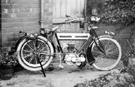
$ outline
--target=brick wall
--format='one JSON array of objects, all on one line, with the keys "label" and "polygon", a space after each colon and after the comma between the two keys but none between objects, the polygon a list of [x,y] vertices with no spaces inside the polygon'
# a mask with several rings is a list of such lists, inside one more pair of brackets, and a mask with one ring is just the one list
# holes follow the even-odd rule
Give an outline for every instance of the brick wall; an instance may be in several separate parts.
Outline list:
[{"label": "brick wall", "polygon": [[[2,39],[2,47],[5,47],[14,46],[16,42],[20,36],[19,31],[32,32],[38,32],[40,28],[40,23],[39,25],[40,17],[40,1],[42,0],[1,0],[2,12],[2,27],[1,31]],[[52,8],[52,0],[44,0],[44,16],[43,20],[44,22],[45,28],[51,27],[52,25],[52,15],[53,17]]]}]

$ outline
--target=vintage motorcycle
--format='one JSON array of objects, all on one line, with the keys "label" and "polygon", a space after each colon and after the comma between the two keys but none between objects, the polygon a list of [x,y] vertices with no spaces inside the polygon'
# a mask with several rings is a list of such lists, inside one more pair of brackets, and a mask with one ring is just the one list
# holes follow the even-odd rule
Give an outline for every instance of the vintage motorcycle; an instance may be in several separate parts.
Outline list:
[{"label": "vintage motorcycle", "polygon": [[[41,29],[39,34],[35,33],[36,34],[23,32],[22,31],[19,33],[25,33],[25,34],[18,42],[17,46],[18,60],[21,66],[28,70],[33,71],[38,71],[42,69],[40,65],[41,65],[42,63],[43,68],[47,68],[52,61],[55,57],[60,58],[60,64],[59,66],[62,67],[62,65],[61,63],[67,63],[68,65],[72,65],[74,64],[78,66],[80,68],[82,68],[88,63],[96,68],[100,70],[110,70],[114,68],[119,62],[121,58],[122,54],[121,47],[119,43],[113,38],[114,33],[112,32],[105,31],[105,35],[99,36],[97,35],[96,30],[99,28],[96,26],[91,22],[86,22],[88,25],[88,33],[59,33],[58,34],[57,29],[59,29],[59,26],[57,26],[51,29]],[[69,43],[61,45],[60,40],[63,40],[61,39],[70,40],[83,40],[83,42],[82,46],[78,49],[76,48],[75,43]],[[79,18],[68,16],[67,16],[67,19],[65,23],[72,23],[78,21],[83,21]],[[95,22],[99,22],[97,21],[101,20],[97,17],[93,17],[92,16],[91,21]],[[66,53],[65,51],[66,48]]]}]

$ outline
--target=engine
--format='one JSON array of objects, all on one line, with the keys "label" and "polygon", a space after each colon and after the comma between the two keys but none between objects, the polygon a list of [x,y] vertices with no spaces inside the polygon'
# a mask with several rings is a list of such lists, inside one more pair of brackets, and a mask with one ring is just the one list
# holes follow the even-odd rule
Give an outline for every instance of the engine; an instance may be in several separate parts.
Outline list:
[{"label": "engine", "polygon": [[80,65],[82,63],[80,62],[85,62],[85,57],[84,56],[80,56],[75,53],[67,53],[65,56],[65,60],[68,65],[72,65],[75,64]]},{"label": "engine", "polygon": [[67,64],[70,65],[77,64],[75,65],[80,65],[81,63],[86,61],[85,57],[81,55],[76,53],[75,44],[71,43],[66,46],[65,47],[67,51],[64,59]]}]

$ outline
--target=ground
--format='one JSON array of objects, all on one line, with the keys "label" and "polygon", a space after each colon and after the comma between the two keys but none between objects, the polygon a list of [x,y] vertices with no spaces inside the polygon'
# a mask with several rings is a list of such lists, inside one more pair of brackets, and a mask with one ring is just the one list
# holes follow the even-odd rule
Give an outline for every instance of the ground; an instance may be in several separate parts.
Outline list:
[{"label": "ground", "polygon": [[93,67],[88,65],[82,70],[80,70],[76,67],[78,66],[69,66],[65,64],[62,65],[64,65],[64,69],[60,69],[56,63],[53,71],[47,71],[46,73],[46,77],[43,76],[42,72],[31,72],[27,70],[20,71],[15,73],[12,79],[8,80],[1,80],[0,83],[0,87],[73,87],[78,83],[84,82],[84,81],[93,79],[98,77],[99,76],[107,73],[111,71],[101,71],[97,70]]}]

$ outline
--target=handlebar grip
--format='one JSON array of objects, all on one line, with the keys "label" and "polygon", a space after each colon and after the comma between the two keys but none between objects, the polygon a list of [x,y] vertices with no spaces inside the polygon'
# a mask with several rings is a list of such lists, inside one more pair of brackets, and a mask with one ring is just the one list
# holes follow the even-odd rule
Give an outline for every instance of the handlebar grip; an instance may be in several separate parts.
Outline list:
[{"label": "handlebar grip", "polygon": [[72,17],[69,15],[64,15],[67,17]]},{"label": "handlebar grip", "polygon": [[113,35],[113,36],[117,34],[113,32],[111,32],[105,31],[104,33],[106,34]]},{"label": "handlebar grip", "polygon": [[21,33],[28,34],[26,32],[20,31],[18,32]]},{"label": "handlebar grip", "polygon": [[25,33],[27,32],[19,31],[19,33]]},{"label": "handlebar grip", "polygon": [[19,31],[19,33],[22,33],[22,31]]}]

